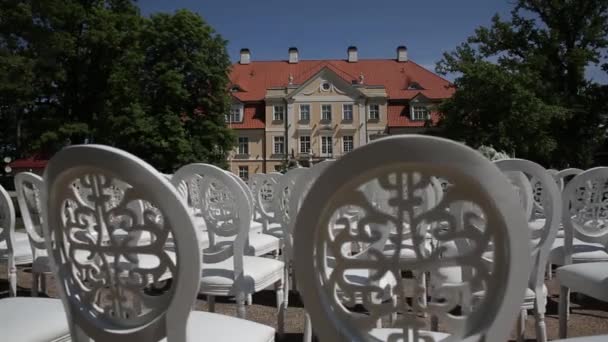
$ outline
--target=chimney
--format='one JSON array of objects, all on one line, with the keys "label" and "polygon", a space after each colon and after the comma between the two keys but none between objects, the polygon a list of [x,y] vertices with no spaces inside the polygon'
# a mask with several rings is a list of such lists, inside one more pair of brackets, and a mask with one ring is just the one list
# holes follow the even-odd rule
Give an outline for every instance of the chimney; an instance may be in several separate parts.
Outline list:
[{"label": "chimney", "polygon": [[240,50],[240,64],[250,64],[251,58],[251,54],[249,49],[245,48],[244,48]]},{"label": "chimney", "polygon": [[296,47],[292,47],[288,49],[289,57],[289,63],[292,64],[298,63],[299,59],[299,55],[298,50]]},{"label": "chimney", "polygon": [[347,50],[348,58],[348,62],[349,62],[353,63],[358,61],[358,57],[357,48],[354,46],[349,46]]},{"label": "chimney", "polygon": [[400,62],[407,62],[408,60],[408,55],[407,48],[404,46],[400,46],[398,47],[397,48],[397,61]]}]

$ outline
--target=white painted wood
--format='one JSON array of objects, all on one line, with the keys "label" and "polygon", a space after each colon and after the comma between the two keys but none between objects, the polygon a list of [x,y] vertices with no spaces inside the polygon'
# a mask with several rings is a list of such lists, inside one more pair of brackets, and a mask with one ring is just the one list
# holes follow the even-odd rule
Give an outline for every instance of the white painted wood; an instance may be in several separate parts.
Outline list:
[{"label": "white painted wood", "polygon": [[[159,340],[165,337],[170,341],[185,341],[188,318],[197,294],[201,259],[197,235],[192,218],[175,189],[166,178],[149,165],[132,155],[112,147],[96,145],[79,145],[66,148],[59,152],[50,160],[44,175],[43,208],[43,227],[46,231],[45,241],[52,263],[70,326],[73,341],[104,340],[120,341]],[[168,271],[173,278],[170,288],[160,295],[149,296],[144,289],[162,279]],[[128,204],[141,200],[157,210],[146,209],[143,215],[143,224],[137,224],[137,212]],[[138,244],[123,240],[138,237],[143,231],[153,235],[147,244]],[[169,235],[173,237],[175,253],[167,251],[164,247]],[[155,259],[155,266],[142,267],[140,260]],[[79,252],[89,256],[86,261],[78,257]],[[122,197],[117,200],[111,199],[118,194]],[[81,193],[72,184],[79,184]],[[89,194],[84,198],[80,196],[82,192]]]},{"label": "white painted wood", "polygon": [[[40,283],[45,283],[45,275],[51,272],[51,270],[43,235],[42,222],[41,192],[43,188],[43,182],[42,177],[30,172],[23,172],[16,175],[14,180],[18,203],[23,221],[29,240],[33,257],[32,268],[32,296],[37,296]],[[42,286],[42,291],[46,292],[45,286]]]},{"label": "white painted wood", "polygon": [[[605,279],[608,275],[606,249],[608,245],[608,210],[605,205],[608,183],[608,167],[597,167],[577,174],[565,187],[563,193],[563,203],[562,222],[564,230],[564,251],[563,266],[557,269],[556,276],[561,286],[559,312],[560,327],[559,332],[560,339],[567,337],[567,323],[569,316],[570,299],[569,295],[570,291],[589,295],[604,301],[608,300],[608,292],[605,292]],[[592,260],[584,260],[582,251],[586,247],[597,247],[602,254]],[[572,174],[579,172],[574,170]]]},{"label": "white painted wood", "polygon": [[[418,340],[423,336],[429,341],[441,340],[446,336],[421,330],[423,323],[415,313],[427,312],[449,322],[452,341],[472,338],[490,341],[507,340],[520,309],[530,270],[529,229],[512,229],[526,226],[526,221],[514,190],[502,173],[490,162],[474,150],[455,142],[427,136],[410,135],[381,139],[357,149],[330,165],[312,186],[297,215],[294,233],[294,263],[300,292],[316,333],[321,341]],[[365,269],[378,276],[389,271],[397,281],[395,292],[420,289],[408,289],[400,274],[403,268],[432,274],[442,266],[463,264],[477,270],[477,279],[438,288],[447,302],[409,305],[403,295],[383,303],[365,302],[366,315],[355,311],[336,290],[351,294],[377,294],[380,289],[373,285],[357,286],[348,282],[343,275],[351,269]],[[445,231],[433,230],[434,237],[445,240],[468,239],[478,247],[444,259],[438,252],[425,256],[422,252],[416,261],[404,264],[396,253],[390,258],[380,253],[369,253],[363,258],[351,258],[347,246],[352,242],[368,244],[382,243],[383,236],[395,226],[398,232],[412,229],[416,246],[422,246],[423,236],[417,229],[422,223],[446,221],[448,225]],[[416,195],[417,189],[429,187],[431,177],[438,177],[450,183],[442,201],[428,210],[417,211],[421,200]],[[368,183],[380,179],[384,188],[391,191],[389,204],[396,209],[392,212],[378,211],[361,189]],[[471,313],[453,317],[449,312],[462,303],[460,298],[471,298],[470,290],[485,283],[487,294]],[[459,232],[452,224],[457,220],[448,208],[455,202],[474,203],[481,215],[465,208],[466,223]],[[337,215],[345,207],[359,207],[363,212],[354,230],[339,228],[347,223]],[[392,330],[374,329],[378,319],[394,312],[402,313]],[[490,241],[500,241],[502,247],[495,250],[490,273],[484,271],[488,267],[481,257]],[[329,273],[327,261],[331,256],[336,260]],[[402,239],[394,239],[398,246]],[[470,221],[473,214],[477,220]]]},{"label": "white painted wood", "polygon": [[223,170],[212,165],[198,163],[184,166],[177,171],[172,178],[172,183],[178,186],[184,182],[188,184],[195,179],[200,208],[205,221],[209,238],[209,247],[204,250],[199,293],[211,296],[235,296],[237,303],[237,316],[243,319],[246,314],[245,303],[248,295],[262,290],[274,284],[277,292],[277,301],[279,329],[278,333],[282,335],[285,310],[283,300],[283,281],[284,263],[274,259],[244,255],[245,249],[253,215],[253,209],[249,203],[251,197],[234,177]]},{"label": "white painted wood", "polygon": [[0,185],[0,262],[5,263],[7,271],[7,278],[9,282],[9,296],[17,296],[17,266],[29,264],[32,262],[32,252],[26,234],[15,232],[15,212],[13,203],[7,191]]}]

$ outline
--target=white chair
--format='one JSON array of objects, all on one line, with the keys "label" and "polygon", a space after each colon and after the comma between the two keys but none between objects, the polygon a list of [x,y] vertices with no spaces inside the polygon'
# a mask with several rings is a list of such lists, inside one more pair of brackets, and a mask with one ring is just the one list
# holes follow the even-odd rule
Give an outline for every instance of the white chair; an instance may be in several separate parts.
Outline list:
[{"label": "white chair", "polygon": [[284,265],[282,261],[262,257],[244,256],[245,248],[249,230],[251,225],[252,209],[249,205],[246,192],[234,178],[221,169],[211,165],[203,164],[189,164],[179,169],[172,178],[172,184],[177,185],[194,177],[199,177],[200,190],[199,194],[203,217],[206,223],[209,243],[209,247],[204,250],[204,260],[199,293],[207,295],[209,306],[209,310],[213,312],[215,296],[235,296],[237,304],[237,315],[242,318],[246,317],[245,302],[248,295],[258,292],[270,286],[275,285],[277,301],[279,336],[283,331],[285,308],[283,304],[283,279]]},{"label": "white chair", "polygon": [[[63,149],[50,160],[44,175],[45,191],[43,191],[45,240],[70,326],[72,341],[158,341],[165,338],[169,341],[273,341],[275,332],[272,328],[232,317],[198,311],[190,312],[198,293],[201,254],[193,219],[173,186],[152,167],[134,156],[115,148],[97,145],[77,145]],[[148,294],[146,287],[160,280],[166,272],[172,273],[173,281],[165,293]],[[136,218],[138,214],[129,204],[136,200],[149,204],[143,214],[144,221],[141,225]],[[148,231],[152,236],[148,243],[130,244],[124,240]],[[114,204],[111,198],[116,182],[126,186],[120,200]],[[143,256],[152,256],[158,261],[154,267],[141,268],[138,259]],[[72,257],[79,250],[83,250],[95,256],[87,263]],[[89,192],[88,201],[83,201],[72,184],[76,181]],[[163,246],[171,234],[174,240],[175,259]],[[71,212],[63,209],[68,203],[75,209]],[[90,231],[97,231],[96,238],[91,238]],[[109,240],[99,238],[107,234]]]},{"label": "white chair", "polygon": [[[57,299],[39,298],[12,297],[8,298],[0,299],[0,320],[2,327],[0,334],[2,341],[46,341],[61,342],[70,340],[70,336],[68,322],[66,319],[61,301]],[[2,234],[8,234],[9,229],[14,229],[15,219],[15,211],[10,197],[6,191],[0,185],[0,229],[2,229]],[[28,251],[32,253],[27,245]],[[27,237],[22,241],[27,241]]]},{"label": "white chair", "polygon": [[28,239],[27,232],[15,232],[15,213],[12,201],[9,195],[4,188],[0,186],[0,262],[5,263],[7,268],[7,278],[9,282],[9,296],[17,296],[17,266],[31,264],[33,260],[32,251]]},{"label": "white chair", "polygon": [[278,237],[268,234],[263,233],[263,231],[251,231],[252,227],[256,227],[254,220],[255,206],[255,201],[253,193],[249,187],[241,178],[230,172],[226,172],[237,181],[246,194],[246,197],[249,205],[252,209],[252,223],[248,237],[246,255],[261,256],[271,253],[275,253],[275,256],[278,257],[281,246],[281,241]]},{"label": "white chair", "polygon": [[[563,266],[557,269],[556,276],[560,286],[559,319],[560,323],[559,336],[563,338],[567,337],[567,323],[570,311],[570,291],[582,293],[603,301],[608,301],[608,263],[605,259],[606,251],[608,244],[608,209],[605,204],[607,191],[608,167],[597,167],[579,174],[566,185],[563,195],[563,205],[562,222],[564,229],[564,259]],[[575,240],[579,240],[582,244],[577,245]],[[582,250],[584,246],[586,250]]]},{"label": "white chair", "polygon": [[280,224],[275,219],[274,207],[273,203],[274,189],[278,181],[283,175],[277,172],[272,172],[267,174],[255,174],[251,176],[249,184],[254,197],[256,215],[255,220],[261,222],[263,226],[263,233],[275,236],[282,239],[283,230]]},{"label": "white chair", "polygon": [[18,202],[22,218],[29,240],[33,257],[32,268],[32,281],[31,296],[37,296],[39,289],[46,293],[46,274],[50,274],[51,270],[43,235],[42,228],[42,220],[41,193],[43,186],[43,182],[42,177],[30,172],[23,172],[16,175],[14,179]]},{"label": "white chair", "polygon": [[[530,257],[532,261],[532,268],[529,278],[528,287],[521,308],[518,324],[517,338],[519,342],[524,340],[525,322],[527,315],[527,310],[534,310],[537,341],[546,342],[547,338],[545,316],[548,292],[544,282],[544,275],[551,247],[556,236],[561,220],[562,201],[561,193],[552,176],[541,166],[531,161],[519,159],[504,159],[494,163],[505,173],[519,172],[525,177],[533,180],[536,198],[534,204],[531,220],[528,225],[531,231],[531,243],[532,253]],[[519,189],[520,197],[528,197],[528,200],[520,200],[520,202],[529,203],[532,197],[527,191],[526,183],[518,183],[514,186],[524,186],[524,189]]]},{"label": "white chair", "polygon": [[[564,232],[561,224],[557,236],[551,249],[546,273],[549,280],[551,280],[553,276],[553,265],[557,265],[560,266],[564,264],[565,251],[564,250]],[[592,245],[588,246],[582,241],[575,239],[574,242],[577,247],[583,254],[576,254],[572,257],[578,262],[591,261],[597,261],[608,260],[608,254],[600,253],[585,254],[583,250],[588,249],[590,252],[597,249]],[[569,168],[560,171],[555,174],[555,178],[562,193],[566,184],[574,177],[583,172],[583,170],[575,168]],[[592,260],[588,260],[590,256]]]},{"label": "white chair", "polygon": [[[525,229],[526,221],[512,187],[498,169],[479,153],[459,143],[427,136],[410,135],[381,139],[359,148],[343,157],[327,168],[310,190],[297,216],[294,234],[294,263],[301,295],[316,331],[322,341],[409,341],[466,340],[507,341],[526,288],[530,267],[529,231]],[[409,283],[401,280],[401,270],[407,269],[430,273],[432,278],[438,268],[451,265],[465,266],[474,270],[475,278],[438,289],[446,301],[424,304],[418,300],[407,302],[406,297],[417,298],[423,293],[420,287],[406,288]],[[343,246],[352,242],[373,243],[381,241],[393,225],[405,233],[406,214],[412,231],[417,260],[405,264],[399,256],[399,242],[392,257],[381,253],[369,253],[367,258],[354,258],[344,252]],[[350,269],[365,269],[378,276],[390,272],[398,282],[394,291],[398,294],[392,301],[379,303],[368,301],[363,304],[365,313],[354,311],[337,294],[337,289],[353,294],[378,295],[384,290],[372,282],[363,286],[351,284],[343,275]],[[447,230],[431,230],[435,239],[445,241],[463,239],[475,243],[476,248],[448,258],[442,258],[439,250],[427,256],[420,249],[424,248],[423,235],[418,230],[422,223],[445,223]],[[395,178],[390,204],[397,209],[390,213],[378,210],[361,189],[368,183],[380,179],[386,183]],[[444,179],[451,184],[441,201],[427,211],[419,212],[415,207],[422,205],[422,199],[416,195],[418,189],[427,188],[432,176]],[[359,207],[362,212],[354,233],[348,230],[333,231],[335,216],[343,207]],[[464,212],[466,220],[462,230],[455,229],[456,218],[447,208],[454,202],[473,203],[484,216],[479,216],[473,212]],[[471,297],[471,290],[482,284],[487,293],[470,314],[452,314],[452,310],[464,304],[462,298]],[[424,321],[417,315],[424,312],[438,316],[447,323],[450,334],[423,331]],[[390,328],[375,328],[378,319],[396,312],[403,313]],[[482,260],[482,254],[491,241],[497,246],[491,266]],[[336,262],[330,273],[326,262],[329,255],[334,255]],[[405,296],[405,292],[413,292],[414,296]]]}]

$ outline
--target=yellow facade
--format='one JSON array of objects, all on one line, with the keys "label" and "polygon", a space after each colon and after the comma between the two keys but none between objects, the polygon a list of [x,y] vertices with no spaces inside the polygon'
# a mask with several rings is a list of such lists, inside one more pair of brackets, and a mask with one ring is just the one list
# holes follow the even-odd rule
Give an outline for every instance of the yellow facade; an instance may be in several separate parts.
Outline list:
[{"label": "yellow facade", "polygon": [[[246,156],[238,155],[235,150],[230,156],[231,171],[239,175],[239,167],[249,166],[249,174],[257,172],[273,172],[286,161],[293,158],[301,162],[311,160],[316,161],[329,158],[339,158],[350,148],[354,149],[370,141],[370,135],[386,133],[387,121],[387,96],[384,88],[349,84],[329,70],[324,70],[301,85],[267,89],[265,100],[265,130],[236,130],[237,136],[247,136],[250,144],[249,149],[250,153]],[[310,141],[310,153],[305,153],[304,149]]]}]

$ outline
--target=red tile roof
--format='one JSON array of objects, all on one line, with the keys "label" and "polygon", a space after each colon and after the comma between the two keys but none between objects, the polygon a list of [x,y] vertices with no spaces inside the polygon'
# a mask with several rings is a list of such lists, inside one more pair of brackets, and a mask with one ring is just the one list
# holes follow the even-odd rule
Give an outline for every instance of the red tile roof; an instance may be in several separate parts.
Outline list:
[{"label": "red tile roof", "polygon": [[265,105],[262,103],[257,103],[255,104],[245,104],[244,109],[243,121],[239,123],[230,123],[228,126],[235,129],[264,129],[265,125],[264,121]]},{"label": "red tile roof", "polygon": [[[364,77],[364,83],[368,85],[377,85],[385,87],[390,100],[408,100],[420,93],[430,99],[441,99],[450,97],[454,91],[451,83],[412,61],[401,62],[391,59],[364,59],[354,63],[343,60],[303,60],[292,65],[286,61],[253,61],[249,64],[234,64],[230,76],[233,85],[237,85],[244,91],[232,94],[241,101],[263,101],[267,88],[282,87],[288,85],[290,74],[293,78],[293,84],[301,84],[325,67],[329,68],[347,81],[358,80],[361,73]],[[418,83],[424,90],[407,90],[408,86],[414,82]]]},{"label": "red tile roof", "polygon": [[[412,121],[410,118],[410,109],[408,104],[392,104],[388,103],[387,114],[388,118],[387,127],[422,127],[426,125],[426,121]],[[431,114],[431,120],[432,124],[436,124],[439,120],[439,113],[434,110]]]},{"label": "red tile roof", "polygon": [[9,166],[14,169],[44,169],[49,161],[45,159],[39,159],[39,158],[35,156],[33,157],[32,157],[21,159],[16,160],[10,163]]}]

